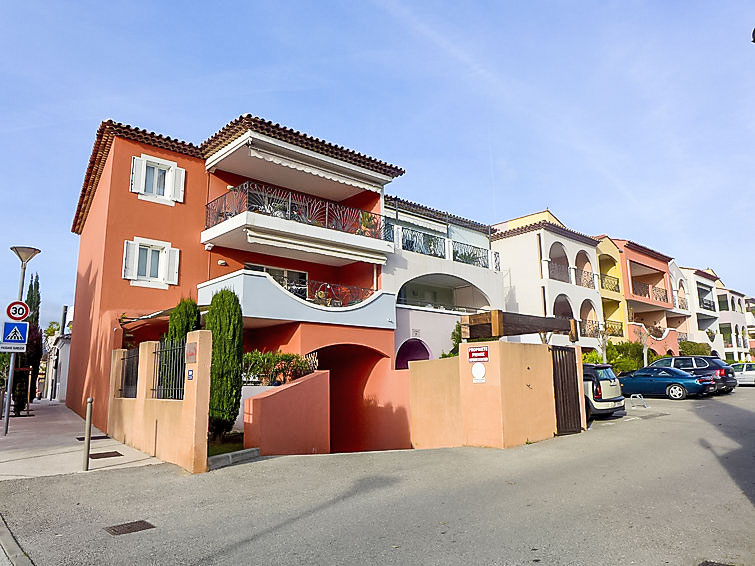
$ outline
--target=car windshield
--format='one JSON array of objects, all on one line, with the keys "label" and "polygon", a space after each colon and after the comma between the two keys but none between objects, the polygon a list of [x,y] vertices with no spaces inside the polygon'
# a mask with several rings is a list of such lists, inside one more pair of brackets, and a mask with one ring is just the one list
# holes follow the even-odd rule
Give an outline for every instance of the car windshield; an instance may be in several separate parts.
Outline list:
[{"label": "car windshield", "polygon": [[617,378],[611,368],[602,368],[600,369],[596,369],[596,373],[599,380],[613,380]]}]

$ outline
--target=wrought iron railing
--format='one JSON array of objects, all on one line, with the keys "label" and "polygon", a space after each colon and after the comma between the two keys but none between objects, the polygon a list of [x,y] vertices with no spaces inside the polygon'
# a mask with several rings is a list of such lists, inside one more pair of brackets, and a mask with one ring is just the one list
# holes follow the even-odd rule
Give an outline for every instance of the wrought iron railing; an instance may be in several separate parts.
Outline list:
[{"label": "wrought iron railing", "polygon": [[500,254],[497,250],[492,252],[493,258],[493,262],[494,270],[496,271],[500,271],[501,267],[500,266]]},{"label": "wrought iron railing", "polygon": [[595,288],[594,277],[593,272],[584,270],[576,269],[575,267],[575,283],[580,286],[593,289]]},{"label": "wrought iron railing", "polygon": [[679,331],[677,333],[678,337],[678,341],[688,341],[688,334],[687,332]]},{"label": "wrought iron railing", "polygon": [[714,313],[716,309],[715,307],[715,303],[713,300],[707,299],[700,297],[699,300],[700,307],[707,310],[714,311]]},{"label": "wrought iron railing", "polygon": [[658,325],[650,325],[646,326],[648,333],[651,336],[657,339],[661,338],[666,330],[666,328]]},{"label": "wrought iron railing", "polygon": [[552,279],[564,282],[570,282],[568,265],[554,262],[549,260],[548,267],[549,278]]},{"label": "wrought iron railing", "polygon": [[401,227],[402,245],[402,249],[435,257],[442,258],[446,258],[446,251],[445,238],[440,236],[420,231],[405,227]]},{"label": "wrought iron railing", "polygon": [[119,390],[119,396],[123,398],[135,398],[138,380],[139,348],[137,347],[124,352],[122,359],[121,386]]},{"label": "wrought iron railing", "polygon": [[661,287],[653,286],[652,289],[652,299],[663,302],[668,302],[668,294],[666,289]]},{"label": "wrought iron railing", "polygon": [[601,283],[601,287],[606,290],[616,292],[620,292],[619,279],[613,276],[602,274],[600,276]]},{"label": "wrought iron railing", "polygon": [[679,308],[685,310],[689,309],[688,308],[688,302],[686,298],[687,297],[680,297],[677,299],[678,307]]},{"label": "wrought iron railing", "polygon": [[709,340],[709,341],[713,342],[714,341],[716,336],[716,332],[710,329],[709,329],[705,331],[705,332]]},{"label": "wrought iron railing", "polygon": [[472,307],[456,305],[425,300],[417,299],[411,299],[404,297],[398,297],[396,302],[401,305],[414,306],[418,307],[431,308],[437,310],[444,310],[467,313],[477,313],[482,311],[483,309]]},{"label": "wrought iron railing", "polygon": [[452,244],[453,260],[458,262],[485,268],[488,268],[489,264],[489,254],[488,249],[481,248],[461,242],[453,241]]},{"label": "wrought iron railing", "polygon": [[650,286],[646,283],[639,281],[632,281],[632,293],[637,296],[645,297],[646,298],[650,298]]},{"label": "wrought iron railing", "polygon": [[271,276],[275,281],[290,293],[306,301],[319,305],[330,307],[344,307],[360,303],[373,295],[374,289],[318,281],[309,279],[305,280],[290,279],[282,276]]},{"label": "wrought iron railing", "polygon": [[580,335],[583,337],[588,337],[597,338],[599,335],[599,325],[598,321],[594,320],[580,320]]},{"label": "wrought iron railing", "polygon": [[246,212],[253,212],[294,221],[299,223],[323,227],[339,231],[385,240],[388,232],[383,216],[376,213],[355,208],[271,185],[248,181],[234,188],[206,205],[206,223],[204,227],[209,228],[237,215]]},{"label": "wrought iron railing", "polygon": [[155,352],[155,358],[153,384],[152,390],[153,398],[159,399],[182,400],[184,395],[185,351],[185,340],[173,342],[169,341],[161,342]]},{"label": "wrought iron railing", "polygon": [[606,334],[609,336],[616,336],[620,337],[623,336],[623,324],[621,321],[605,320],[605,326]]}]

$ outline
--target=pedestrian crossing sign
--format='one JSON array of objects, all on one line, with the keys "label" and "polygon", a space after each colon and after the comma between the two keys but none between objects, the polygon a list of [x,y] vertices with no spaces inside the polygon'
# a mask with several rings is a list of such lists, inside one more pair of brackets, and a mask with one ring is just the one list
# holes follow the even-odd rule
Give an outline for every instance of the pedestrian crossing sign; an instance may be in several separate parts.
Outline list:
[{"label": "pedestrian crossing sign", "polygon": [[9,344],[26,344],[28,335],[28,322],[4,322],[3,325],[2,342]]}]

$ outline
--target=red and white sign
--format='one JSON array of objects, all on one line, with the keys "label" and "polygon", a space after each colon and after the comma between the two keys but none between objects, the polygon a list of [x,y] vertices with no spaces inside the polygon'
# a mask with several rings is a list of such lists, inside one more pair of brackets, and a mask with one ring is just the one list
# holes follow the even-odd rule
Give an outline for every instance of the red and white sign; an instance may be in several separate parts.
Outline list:
[{"label": "red and white sign", "polygon": [[22,321],[28,317],[30,313],[29,306],[25,302],[19,301],[14,301],[7,306],[6,313],[9,318],[14,321]]},{"label": "red and white sign", "polygon": [[468,349],[468,360],[470,363],[479,362],[489,362],[489,346],[470,346]]}]

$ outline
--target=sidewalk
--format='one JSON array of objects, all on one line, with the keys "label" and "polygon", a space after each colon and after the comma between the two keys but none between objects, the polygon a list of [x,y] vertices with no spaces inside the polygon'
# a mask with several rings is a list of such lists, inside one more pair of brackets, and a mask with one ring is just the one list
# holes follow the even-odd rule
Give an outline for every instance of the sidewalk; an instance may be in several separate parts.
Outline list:
[{"label": "sidewalk", "polygon": [[[7,436],[3,437],[0,429],[0,480],[26,478],[82,472],[84,443],[76,438],[84,435],[85,421],[63,404],[44,400],[35,400],[31,407],[32,417],[11,417]],[[147,465],[162,462],[158,459],[109,438],[91,441],[90,454],[117,451],[121,456],[90,460],[89,470],[109,469]],[[92,426],[92,437],[104,434]],[[4,421],[0,418],[0,427]]]}]

